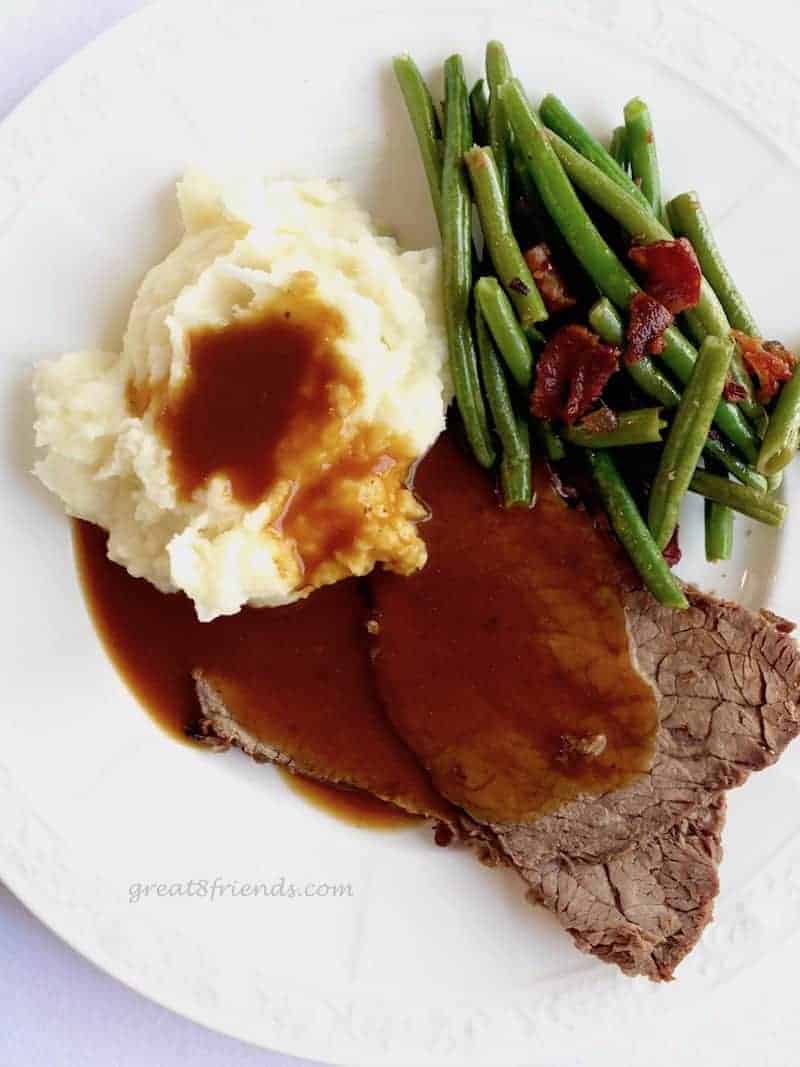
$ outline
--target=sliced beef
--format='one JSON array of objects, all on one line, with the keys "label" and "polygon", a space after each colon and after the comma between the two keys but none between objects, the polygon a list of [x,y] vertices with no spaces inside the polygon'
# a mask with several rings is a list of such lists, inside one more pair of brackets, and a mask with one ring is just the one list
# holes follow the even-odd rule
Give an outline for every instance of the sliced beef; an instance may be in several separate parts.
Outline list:
[{"label": "sliced beef", "polygon": [[657,982],[670,979],[676,966],[689,953],[712,918],[714,900],[719,887],[717,868],[722,854],[720,837],[724,821],[725,803],[724,794],[716,794],[705,807],[682,819],[661,833],[642,839],[626,852],[603,863],[577,860],[561,855],[538,866],[516,868],[530,886],[529,898],[551,910],[580,950],[617,965],[627,975],[643,975]]},{"label": "sliced beef", "polygon": [[433,512],[424,529],[430,559],[422,570],[406,579],[378,572],[369,579],[376,609],[373,670],[388,714],[399,733],[427,767],[437,789],[481,823],[528,822],[577,798],[621,788],[652,767],[658,723],[655,694],[631,662],[622,591],[636,579],[618,545],[596,528],[586,511],[570,511],[555,493],[543,468],[536,471],[536,508],[505,510],[499,506],[484,472],[445,437],[417,472],[416,487]]},{"label": "sliced beef", "polygon": [[782,620],[754,614],[737,605],[689,589],[690,611],[677,612],[661,607],[644,591],[628,593],[625,601],[632,647],[641,672],[651,681],[657,693],[660,724],[653,767],[647,775],[623,789],[600,796],[582,798],[531,824],[497,824],[493,829],[514,864],[528,870],[561,855],[590,862],[604,860],[710,804],[716,793],[742,784],[751,772],[772,764],[800,729],[800,655]]},{"label": "sliced beef", "polygon": [[[405,580],[378,573],[371,580],[379,628],[374,669],[387,711],[401,736],[427,767],[437,788],[479,822],[530,886],[533,897],[548,906],[587,952],[653,979],[668,977],[710,918],[722,814],[720,794],[775,761],[800,728],[800,655],[784,621],[689,589],[690,609],[682,613],[661,607],[620,570],[617,584],[608,580],[607,534],[592,529],[585,512],[569,512],[541,487],[534,511],[500,512],[481,474],[450,445],[439,445],[418,473],[417,485],[434,512],[425,532],[430,561],[421,573]],[[619,600],[627,626],[623,642],[626,663],[633,659],[649,688],[655,716],[654,755],[648,771],[611,786],[586,771],[587,762],[604,756],[605,722],[622,725],[606,715],[609,614],[598,628],[599,606],[586,615],[586,573],[592,589]],[[549,653],[561,658],[572,704],[564,707],[562,744],[538,749],[563,799],[570,778],[576,793],[553,808],[534,811],[532,751],[546,735],[542,721],[551,716]],[[599,710],[598,694],[603,705],[593,727],[587,714]],[[615,743],[624,751],[624,731],[618,732]],[[580,724],[580,730],[563,729],[569,720]]]},{"label": "sliced beef", "polygon": [[[434,511],[425,531],[430,563],[415,577],[376,574],[369,582],[375,603],[373,665],[384,708],[364,685],[364,704],[348,699],[340,709],[348,732],[329,731],[324,764],[308,758],[303,729],[276,734],[253,725],[268,722],[272,710],[248,708],[236,687],[207,672],[195,675],[204,736],[324,780],[364,789],[385,800],[453,826],[517,869],[533,898],[551,910],[581,949],[632,974],[667,980],[711,919],[726,791],[773,762],[800,728],[800,657],[785,622],[688,589],[689,611],[666,610],[638,588],[618,548],[583,512],[569,512],[538,478],[539,501],[534,511],[498,509],[484,474],[445,437],[421,467],[416,484]],[[393,755],[377,774],[358,746],[365,730]],[[402,765],[403,782],[386,772]],[[452,803],[467,813],[457,818]]]},{"label": "sliced beef", "polygon": [[[459,837],[473,848],[484,864],[510,863],[527,885],[530,899],[550,909],[581,950],[618,965],[627,975],[641,974],[655,980],[668,979],[681,959],[691,950],[712,915],[712,903],[718,887],[716,868],[721,854],[719,840],[724,813],[724,797],[717,795],[708,806],[663,832],[632,846],[626,853],[607,862],[593,864],[561,856],[539,866],[514,865],[489,827],[481,827],[463,815],[456,821],[447,802],[427,804],[404,797],[401,807],[436,820],[440,826],[457,827]],[[251,730],[237,720],[236,709],[227,702],[220,687],[197,671],[194,679],[203,714],[200,721],[202,734],[222,750],[235,745],[258,762],[273,762],[337,785],[358,786],[349,772],[330,769],[326,775],[254,736]]]},{"label": "sliced beef", "polygon": [[[291,730],[270,728],[276,712],[253,714],[252,700],[224,678],[195,670],[195,687],[201,710],[197,728],[199,737],[219,750],[236,746],[258,762],[271,762],[285,766],[291,771],[335,785],[363,790],[404,810],[454,827],[458,820],[454,808],[433,789],[424,769],[387,724],[377,703],[365,699],[348,712],[349,721],[342,725],[342,747],[338,755],[327,747],[315,747],[303,733],[293,738]],[[369,759],[360,760],[356,745],[359,732],[369,752]],[[288,709],[284,714],[287,721],[298,718],[298,709]]]}]

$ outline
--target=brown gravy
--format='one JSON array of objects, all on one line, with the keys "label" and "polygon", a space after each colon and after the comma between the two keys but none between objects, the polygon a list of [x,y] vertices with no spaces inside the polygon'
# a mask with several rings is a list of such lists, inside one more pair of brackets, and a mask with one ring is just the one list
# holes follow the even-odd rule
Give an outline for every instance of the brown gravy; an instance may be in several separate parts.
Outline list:
[{"label": "brown gravy", "polygon": [[[228,477],[234,499],[249,508],[269,497],[272,527],[291,541],[302,585],[320,585],[349,572],[336,563],[338,555],[354,550],[361,537],[368,541],[373,520],[358,491],[366,477],[380,476],[387,508],[401,511],[408,496],[403,485],[412,458],[406,441],[381,426],[351,427],[348,421],[363,399],[363,378],[338,351],[346,330],[341,314],[318,299],[314,276],[300,271],[266,308],[219,328],[204,328],[189,335],[188,368],[183,384],[164,395],[156,422],[159,435],[169,448],[171,475],[185,501],[217,475]],[[154,397],[133,388],[128,397],[132,410],[140,415]]]},{"label": "brown gravy", "polygon": [[331,575],[324,576],[323,572],[336,566],[337,557],[351,549],[362,535],[367,536],[374,520],[361,501],[358,488],[365,478],[375,475],[381,479],[386,506],[391,513],[404,511],[404,497],[410,497],[405,484],[410,461],[405,444],[393,434],[367,426],[353,436],[346,451],[314,476],[306,478],[293,492],[275,528],[292,539],[300,555],[306,582],[312,584]]},{"label": "brown gravy", "polygon": [[537,469],[537,505],[531,510],[502,511],[485,473],[445,435],[420,466],[414,486],[432,511],[423,531],[429,554],[428,566],[406,579],[376,571],[370,582],[377,606],[376,677],[388,712],[401,735],[429,769],[434,783],[446,797],[484,821],[528,821],[583,793],[596,794],[624,786],[650,768],[658,719],[653,691],[631,664],[621,591],[635,579],[619,547],[582,511],[570,511],[553,491],[544,468]]},{"label": "brown gravy", "polygon": [[358,789],[344,789],[301,775],[295,774],[283,768],[278,768],[288,786],[310,804],[341,820],[363,828],[388,830],[402,828],[416,821],[418,817]]},{"label": "brown gravy", "polygon": [[[446,436],[420,466],[415,485],[433,513],[423,528],[429,551],[428,566],[408,579],[377,570],[370,582],[377,607],[377,658],[372,668],[364,630],[369,614],[363,583],[350,580],[326,587],[290,607],[252,610],[200,624],[184,595],[165,595],[106,559],[104,531],[83,522],[73,525],[77,559],[95,624],[114,663],[146,708],[177,737],[191,735],[198,711],[190,673],[200,667],[213,680],[242,725],[266,743],[290,755],[301,770],[392,799],[408,811],[448,818],[453,812],[432,787],[423,764],[441,793],[485,821],[529,820],[582,793],[599,793],[627,784],[651,765],[657,723],[654,694],[630,663],[621,596],[634,577],[614,541],[596,530],[587,514],[568,510],[552,491],[542,470],[537,471],[538,502],[534,510],[502,511],[485,474]],[[355,797],[325,792],[325,806],[342,811]],[[295,780],[291,784],[320,800],[323,787]],[[392,722],[375,694],[376,676]]]},{"label": "brown gravy", "polygon": [[160,435],[170,447],[172,475],[185,499],[215,474],[227,474],[235,497],[243,504],[256,504],[279,478],[289,475],[309,452],[307,445],[338,426],[361,399],[361,379],[338,353],[336,343],[345,332],[340,314],[313,298],[306,286],[295,286],[259,315],[251,315],[218,329],[208,328],[190,335],[187,379],[162,408],[158,423]]},{"label": "brown gravy", "polygon": [[163,595],[145,580],[135,578],[106,557],[106,532],[91,524],[75,521],[73,531],[76,559],[93,620],[108,654],[130,688],[159,724],[181,740],[193,736],[199,711],[191,675],[199,667],[211,677],[242,724],[263,742],[289,755],[300,769],[393,799],[410,812],[449,816],[448,806],[431,788],[427,775],[393,730],[376,699],[365,637],[367,606],[360,586],[354,579],[323,588],[307,599],[286,607],[258,610],[250,609],[206,623],[198,622],[191,601],[182,594]]}]

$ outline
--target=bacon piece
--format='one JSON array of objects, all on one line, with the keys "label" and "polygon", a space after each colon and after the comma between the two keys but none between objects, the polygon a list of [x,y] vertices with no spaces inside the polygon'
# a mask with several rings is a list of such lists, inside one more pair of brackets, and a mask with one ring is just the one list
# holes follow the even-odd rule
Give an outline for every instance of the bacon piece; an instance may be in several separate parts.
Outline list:
[{"label": "bacon piece", "polygon": [[669,567],[674,567],[679,563],[682,557],[682,551],[679,544],[679,527],[676,526],[670,539],[662,553],[663,558]]},{"label": "bacon piece", "polygon": [[633,298],[629,306],[629,317],[626,336],[625,362],[630,365],[639,361],[647,354],[659,354],[664,348],[663,333],[672,323],[673,317],[669,310],[647,293],[640,291]]},{"label": "bacon piece", "polygon": [[691,243],[685,237],[674,240],[659,241],[646,245],[633,245],[629,251],[629,257],[645,276],[645,290],[674,314],[695,306],[700,299],[702,276],[700,266]]},{"label": "bacon piece", "polygon": [[798,358],[778,341],[765,341],[734,329],[731,332],[736,341],[743,360],[751,373],[757,378],[758,384],[757,399],[762,403],[769,403],[778,392],[781,384],[792,377]]},{"label": "bacon piece", "polygon": [[723,389],[723,396],[725,400],[731,403],[737,403],[747,397],[747,389],[729,376]]},{"label": "bacon piece", "polygon": [[555,313],[565,310],[575,305],[576,301],[569,293],[562,276],[552,262],[549,246],[542,242],[533,246],[525,253],[524,257],[539,290],[548,312]]},{"label": "bacon piece", "polygon": [[618,422],[617,416],[611,408],[603,403],[599,408],[591,412],[581,419],[578,425],[581,429],[591,433],[597,434],[610,432],[617,428]]},{"label": "bacon piece", "polygon": [[604,344],[599,337],[584,326],[573,324],[562,327],[552,336],[543,349],[537,366],[535,386],[531,399],[531,408],[535,416],[546,419],[561,419],[570,424],[588,411],[601,394],[608,380],[618,367],[619,353],[617,348]]}]

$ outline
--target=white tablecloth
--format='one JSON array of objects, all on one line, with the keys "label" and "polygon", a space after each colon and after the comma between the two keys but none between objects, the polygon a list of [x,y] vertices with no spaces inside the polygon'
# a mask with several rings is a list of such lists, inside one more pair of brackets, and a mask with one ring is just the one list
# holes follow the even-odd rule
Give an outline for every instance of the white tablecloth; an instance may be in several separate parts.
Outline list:
[{"label": "white tablecloth", "polygon": [[[178,1067],[188,1063],[195,1067],[280,1067],[310,1063],[253,1048],[210,1032],[155,1005],[112,980],[61,942],[0,885],[0,1067]],[[786,1067],[797,1060],[800,1020],[793,989],[776,988],[770,978],[775,974],[791,974],[796,968],[797,938],[779,954],[759,965],[771,1011],[762,1013],[757,1004],[742,1005],[736,1011],[724,996],[714,996],[702,1027],[675,1036],[674,1047],[650,1050],[650,1063],[723,1067],[760,1063],[766,1067]],[[49,72],[103,30],[143,5],[142,0],[0,0],[0,119]],[[800,11],[793,0],[705,0],[702,4],[789,63],[800,64],[797,51]],[[591,1067],[603,1067],[601,1049]]]}]

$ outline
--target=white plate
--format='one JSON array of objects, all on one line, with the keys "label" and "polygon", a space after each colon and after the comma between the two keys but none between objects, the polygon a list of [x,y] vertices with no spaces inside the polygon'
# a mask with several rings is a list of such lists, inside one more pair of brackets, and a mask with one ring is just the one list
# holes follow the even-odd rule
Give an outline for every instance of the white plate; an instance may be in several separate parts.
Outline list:
[{"label": "white plate", "polygon": [[[186,164],[256,167],[275,174],[344,176],[411,246],[434,240],[432,218],[414,144],[387,66],[395,50],[410,49],[427,73],[456,48],[476,72],[486,38],[500,36],[533,93],[555,89],[599,132],[617,123],[623,101],[640,92],[653,107],[669,191],[699,186],[732,267],[770,333],[796,344],[798,175],[789,153],[800,145],[800,93],[788,73],[681,5],[629,0],[500,5],[491,12],[459,5],[392,4],[378,13],[343,4],[274,12],[267,3],[178,1],[147,8],[90,47],[38,90],[0,129],[0,277],[2,456],[3,728],[0,755],[0,875],[51,927],[106,970],[158,1001],[208,1025],[265,1046],[347,1063],[575,1063],[588,1049],[627,1047],[697,1016],[703,997],[784,940],[799,922],[800,758],[795,752],[732,798],[717,922],[669,989],[632,981],[578,953],[547,915],[529,908],[513,875],[484,870],[463,851],[436,851],[421,830],[381,835],[356,830],[304,805],[269,768],[176,746],[138,709],[97,644],[75,579],[67,527],[54,502],[26,473],[32,461],[29,373],[34,360],[74,347],[116,343],[138,279],[176,240],[173,182]],[[707,586],[800,617],[797,564],[784,546],[796,543],[799,507],[781,538],[738,523],[736,560],[720,572],[705,571],[696,512],[684,526],[690,575]],[[218,877],[227,882],[351,882],[354,896],[346,899],[149,898],[129,904],[130,885]]]}]

